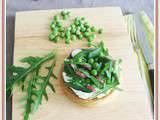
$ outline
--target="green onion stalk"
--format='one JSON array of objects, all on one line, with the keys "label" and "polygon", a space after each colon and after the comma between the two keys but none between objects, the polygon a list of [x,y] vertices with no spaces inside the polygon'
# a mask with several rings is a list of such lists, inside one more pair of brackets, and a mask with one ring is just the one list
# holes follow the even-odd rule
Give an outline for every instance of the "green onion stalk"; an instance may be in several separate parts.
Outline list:
[{"label": "green onion stalk", "polygon": [[152,51],[152,55],[154,58],[154,28],[152,23],[150,19],[147,14],[143,11],[142,10],[139,14],[142,22],[144,25],[145,30],[148,42],[149,42],[150,47]]},{"label": "green onion stalk", "polygon": [[143,52],[142,51],[142,47],[141,49],[139,41],[138,39],[136,30],[135,19],[134,15],[130,14],[124,16],[125,22],[127,26],[127,27],[131,40],[134,50],[135,51],[137,55],[138,63],[142,79],[145,80],[146,80],[149,90],[150,98],[153,106],[154,101],[153,98],[153,94],[151,90],[152,90],[151,87],[149,72],[149,68],[144,56]]}]

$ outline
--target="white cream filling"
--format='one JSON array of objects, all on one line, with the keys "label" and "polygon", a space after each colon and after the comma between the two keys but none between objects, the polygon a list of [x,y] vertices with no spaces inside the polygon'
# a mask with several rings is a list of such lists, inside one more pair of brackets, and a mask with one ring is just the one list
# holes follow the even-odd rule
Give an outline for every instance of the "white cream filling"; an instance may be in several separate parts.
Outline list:
[{"label": "white cream filling", "polygon": [[76,95],[83,99],[87,99],[91,97],[96,93],[93,92],[88,93],[78,90],[74,89],[70,87]]},{"label": "white cream filling", "polygon": [[65,82],[69,82],[72,78],[68,76],[67,75],[64,71],[63,74],[62,72],[63,76]]},{"label": "white cream filling", "polygon": [[[94,95],[95,93],[96,92],[92,92],[88,93],[78,90],[75,89],[70,87],[70,90],[71,88],[73,92],[78,96],[83,99],[88,99]],[[63,72],[63,77],[65,82],[69,82],[71,80],[69,79],[73,79],[70,77],[69,78],[65,72]],[[110,92],[110,90],[109,90],[105,93],[100,94],[96,97],[99,98],[101,98],[105,96],[106,94]],[[97,88],[96,91],[98,90]]]},{"label": "white cream filling", "polygon": [[73,57],[78,54],[78,53],[82,51],[81,49],[76,49],[74,50],[73,50],[71,54],[72,56]]}]

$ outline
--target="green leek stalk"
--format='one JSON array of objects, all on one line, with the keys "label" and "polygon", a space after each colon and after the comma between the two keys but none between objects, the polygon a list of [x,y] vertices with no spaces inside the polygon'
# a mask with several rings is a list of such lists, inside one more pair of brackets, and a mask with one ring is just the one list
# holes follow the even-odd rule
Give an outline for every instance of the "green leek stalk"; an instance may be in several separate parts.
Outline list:
[{"label": "green leek stalk", "polygon": [[147,38],[148,41],[151,49],[152,51],[152,55],[154,58],[154,28],[152,23],[150,19],[147,14],[143,11],[142,10],[139,14],[142,22],[144,25]]},{"label": "green leek stalk", "polygon": [[142,79],[146,81],[147,83],[150,96],[150,97],[152,104],[152,106],[154,102],[153,97],[150,80],[149,72],[149,68],[144,56],[143,52],[142,51],[142,47],[141,49],[139,41],[138,39],[136,30],[135,19],[134,15],[130,14],[124,16],[125,22],[127,26],[127,27],[131,40],[134,50],[135,51],[137,55],[138,63]]}]

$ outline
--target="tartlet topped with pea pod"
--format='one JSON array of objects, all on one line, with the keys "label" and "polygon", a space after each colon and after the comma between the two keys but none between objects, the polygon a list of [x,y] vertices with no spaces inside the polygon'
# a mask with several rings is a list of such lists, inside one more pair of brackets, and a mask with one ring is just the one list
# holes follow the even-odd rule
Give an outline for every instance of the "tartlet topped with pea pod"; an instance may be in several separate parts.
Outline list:
[{"label": "tartlet topped with pea pod", "polygon": [[75,101],[79,103],[86,103],[86,104],[95,102],[100,99],[104,98],[112,93],[118,86],[120,84],[119,79],[120,72],[121,70],[119,66],[121,59],[115,60],[112,59],[108,52],[108,49],[104,47],[104,44],[105,43],[101,42],[97,45],[87,49],[77,49],[73,50],[69,56],[64,61],[64,68],[62,73],[63,79],[63,84],[64,92],[71,98]]}]

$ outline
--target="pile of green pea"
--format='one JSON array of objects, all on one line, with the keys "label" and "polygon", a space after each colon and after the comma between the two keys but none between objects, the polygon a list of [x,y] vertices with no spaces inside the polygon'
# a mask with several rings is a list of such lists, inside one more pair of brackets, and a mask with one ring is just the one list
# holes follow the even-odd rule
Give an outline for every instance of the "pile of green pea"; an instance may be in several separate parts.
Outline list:
[{"label": "pile of green pea", "polygon": [[88,42],[88,46],[90,46],[92,45],[92,41],[96,38],[96,33],[101,34],[102,34],[103,30],[101,27],[101,29],[97,29],[95,26],[91,26],[89,22],[88,23],[84,17],[77,17],[74,19],[72,24],[68,27],[63,26],[63,20],[65,20],[69,19],[70,15],[70,12],[68,11],[62,11],[61,13],[54,16],[52,21],[51,22],[50,27],[52,31],[53,32],[49,35],[49,39],[54,42],[58,42],[60,39],[64,39],[66,44],[70,44],[71,39],[72,41],[77,40],[75,39],[82,40],[84,38],[86,38]]}]

